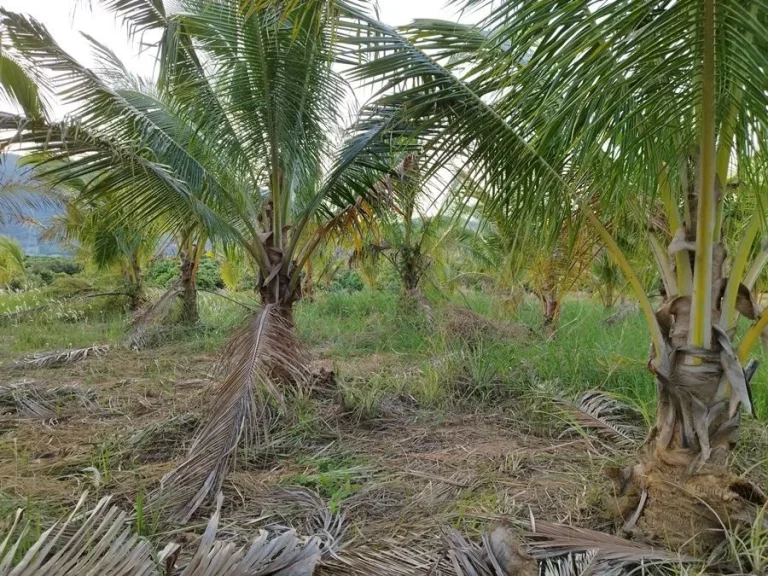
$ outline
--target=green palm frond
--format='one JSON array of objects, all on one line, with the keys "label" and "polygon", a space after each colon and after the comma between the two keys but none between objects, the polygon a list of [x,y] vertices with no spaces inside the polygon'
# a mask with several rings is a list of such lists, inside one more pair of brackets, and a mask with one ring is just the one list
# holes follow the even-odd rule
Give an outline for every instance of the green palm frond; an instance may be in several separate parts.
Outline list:
[{"label": "green palm frond", "polygon": [[[464,2],[466,8],[481,8],[489,14],[471,34],[443,22],[421,21],[397,30],[380,28],[390,41],[389,52],[357,69],[357,77],[382,85],[381,96],[366,109],[361,129],[388,121],[406,135],[420,134],[435,166],[452,161],[465,168],[489,192],[494,207],[503,206],[521,224],[534,215],[557,237],[557,222],[567,221],[572,204],[584,196],[599,195],[601,209],[609,214],[631,197],[656,195],[659,165],[668,164],[676,174],[680,153],[696,149],[698,135],[693,118],[701,100],[701,79],[697,76],[701,55],[700,3],[629,0],[608,3],[596,1],[539,3],[497,2]],[[756,147],[747,135],[766,123],[765,76],[756,72],[766,66],[766,8],[759,2],[718,2],[718,119],[734,122],[730,127],[749,148]],[[748,33],[761,40],[749,44],[738,39]],[[734,107],[744,113],[729,114]]]},{"label": "green palm frond", "polygon": [[23,277],[25,274],[24,262],[25,256],[20,244],[15,240],[7,236],[0,235],[0,284],[5,285],[15,279]]},{"label": "green palm frond", "polygon": [[0,33],[0,95],[8,101],[19,106],[26,116],[37,119],[43,118],[46,113],[45,104],[41,96],[38,84],[41,80],[32,76],[7,50],[2,41],[2,37]]}]

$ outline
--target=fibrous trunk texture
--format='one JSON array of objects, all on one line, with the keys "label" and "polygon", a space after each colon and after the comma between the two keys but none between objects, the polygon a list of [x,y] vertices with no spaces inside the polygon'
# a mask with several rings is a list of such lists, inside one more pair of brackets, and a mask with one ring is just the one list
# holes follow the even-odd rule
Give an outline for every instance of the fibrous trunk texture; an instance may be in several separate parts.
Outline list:
[{"label": "fibrous trunk texture", "polygon": [[182,290],[181,294],[182,304],[181,321],[185,324],[191,325],[196,324],[199,320],[199,314],[197,304],[197,290],[196,283],[198,264],[194,257],[194,253],[189,253],[185,250],[181,256],[181,261],[180,265]]},{"label": "fibrous trunk texture", "polygon": [[[712,303],[712,346],[707,349],[690,345],[688,336],[692,309],[690,295],[668,298],[656,313],[664,340],[660,359],[652,358],[649,365],[657,381],[658,402],[656,424],[640,451],[637,463],[615,475],[617,511],[627,531],[639,530],[645,537],[673,547],[682,547],[698,552],[711,549],[723,540],[722,530],[749,519],[754,508],[765,504],[765,497],[758,488],[729,472],[728,457],[738,438],[741,408],[751,409],[749,382],[754,371],[751,365],[745,372],[731,343],[732,331],[720,327],[721,304],[727,281],[723,276],[726,251],[721,241],[713,246]],[[669,251],[671,257],[684,249],[690,257],[695,248],[695,240],[686,229],[677,230]],[[759,315],[758,306],[747,289],[741,286],[736,309],[744,316],[753,319]],[[691,198],[691,228],[695,231],[695,194]]]},{"label": "fibrous trunk texture", "polygon": [[544,321],[544,325],[548,327],[553,326],[556,322],[559,312],[560,307],[556,292],[553,290],[548,290],[539,295],[539,297],[541,302]]}]

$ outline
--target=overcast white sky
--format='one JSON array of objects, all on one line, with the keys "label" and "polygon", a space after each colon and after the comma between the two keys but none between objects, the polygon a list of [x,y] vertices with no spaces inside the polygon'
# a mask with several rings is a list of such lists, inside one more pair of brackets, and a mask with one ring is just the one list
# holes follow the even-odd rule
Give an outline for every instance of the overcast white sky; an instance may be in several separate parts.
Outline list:
[{"label": "overcast white sky", "polygon": [[[79,32],[84,32],[111,48],[126,65],[130,69],[145,76],[151,76],[153,68],[153,61],[150,55],[146,54],[142,57],[137,54],[138,48],[129,44],[124,31],[113,15],[100,8],[98,0],[92,0],[92,10],[88,10],[86,1],[80,0],[0,0],[0,6],[9,10],[28,14],[43,23],[61,46],[82,63],[90,65],[92,60],[87,43]],[[439,18],[455,20],[457,15],[455,8],[445,8],[447,0],[379,0],[380,16],[383,21],[392,25],[406,24],[417,18]],[[0,101],[0,109],[7,109],[8,105]]]}]

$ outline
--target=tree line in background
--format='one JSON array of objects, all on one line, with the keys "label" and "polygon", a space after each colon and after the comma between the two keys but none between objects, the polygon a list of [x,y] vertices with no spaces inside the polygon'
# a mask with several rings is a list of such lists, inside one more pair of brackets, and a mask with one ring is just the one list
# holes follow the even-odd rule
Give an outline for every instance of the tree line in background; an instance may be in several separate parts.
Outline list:
[{"label": "tree line in background", "polygon": [[[590,274],[606,307],[630,292],[646,319],[652,347],[649,367],[659,386],[656,424],[634,463],[616,474],[618,517],[653,539],[674,541],[749,515],[766,503],[764,493],[728,472],[728,456],[736,445],[742,413],[751,411],[749,354],[768,323],[754,292],[768,259],[763,243],[768,113],[768,8],[759,0],[559,0],[551,2],[464,0],[457,5],[484,13],[478,25],[424,19],[396,29],[379,22],[368,2],[349,0],[277,2],[180,0],[171,7],[152,0],[103,0],[135,40],[148,38],[157,53],[157,75],[150,80],[132,75],[108,48],[89,37],[97,64],[90,70],[60,48],[42,24],[20,14],[0,10],[0,86],[24,113],[0,113],[0,132],[66,210],[42,233],[74,244],[97,266],[118,268],[139,317],[163,317],[174,300],[181,302],[183,321],[197,322],[196,291],[211,255],[219,262],[222,284],[251,288],[261,307],[225,348],[227,370],[186,460],[166,477],[152,504],[170,519],[185,521],[220,488],[244,433],[254,437],[270,405],[284,411],[310,377],[293,324],[292,306],[341,267],[353,265],[364,278],[385,261],[407,296],[421,300],[426,281],[439,287],[478,286],[508,298],[524,283],[539,297],[545,324],[555,324],[565,293],[581,287]],[[163,243],[177,250],[178,272],[159,301],[148,302],[142,286]],[[351,123],[342,114],[350,83],[374,86],[374,96],[360,107]],[[24,269],[15,246],[4,239],[0,254],[0,281]],[[64,120],[50,118],[45,102],[52,94],[71,110]],[[741,316],[752,324],[737,342],[734,329]]]}]

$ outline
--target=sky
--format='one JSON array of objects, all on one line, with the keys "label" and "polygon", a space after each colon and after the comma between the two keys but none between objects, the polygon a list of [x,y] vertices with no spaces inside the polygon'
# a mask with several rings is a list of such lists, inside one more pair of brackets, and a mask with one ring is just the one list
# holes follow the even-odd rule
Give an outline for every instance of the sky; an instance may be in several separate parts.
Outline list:
[{"label": "sky", "polygon": [[[88,8],[88,0],[0,0],[0,6],[8,10],[28,14],[45,25],[58,43],[81,63],[89,65],[93,62],[87,42],[80,33],[86,33],[113,50],[129,69],[144,76],[151,76],[153,71],[153,57],[146,51],[142,57],[137,46],[130,44],[119,22],[115,20],[114,15],[100,8],[98,0],[91,0],[91,9]],[[447,0],[379,0],[380,14],[381,20],[390,25],[402,25],[419,18],[438,18],[456,20],[456,9],[445,7]],[[60,116],[62,111],[59,107],[54,106],[54,116]],[[8,105],[0,101],[0,109],[7,109]]]}]

